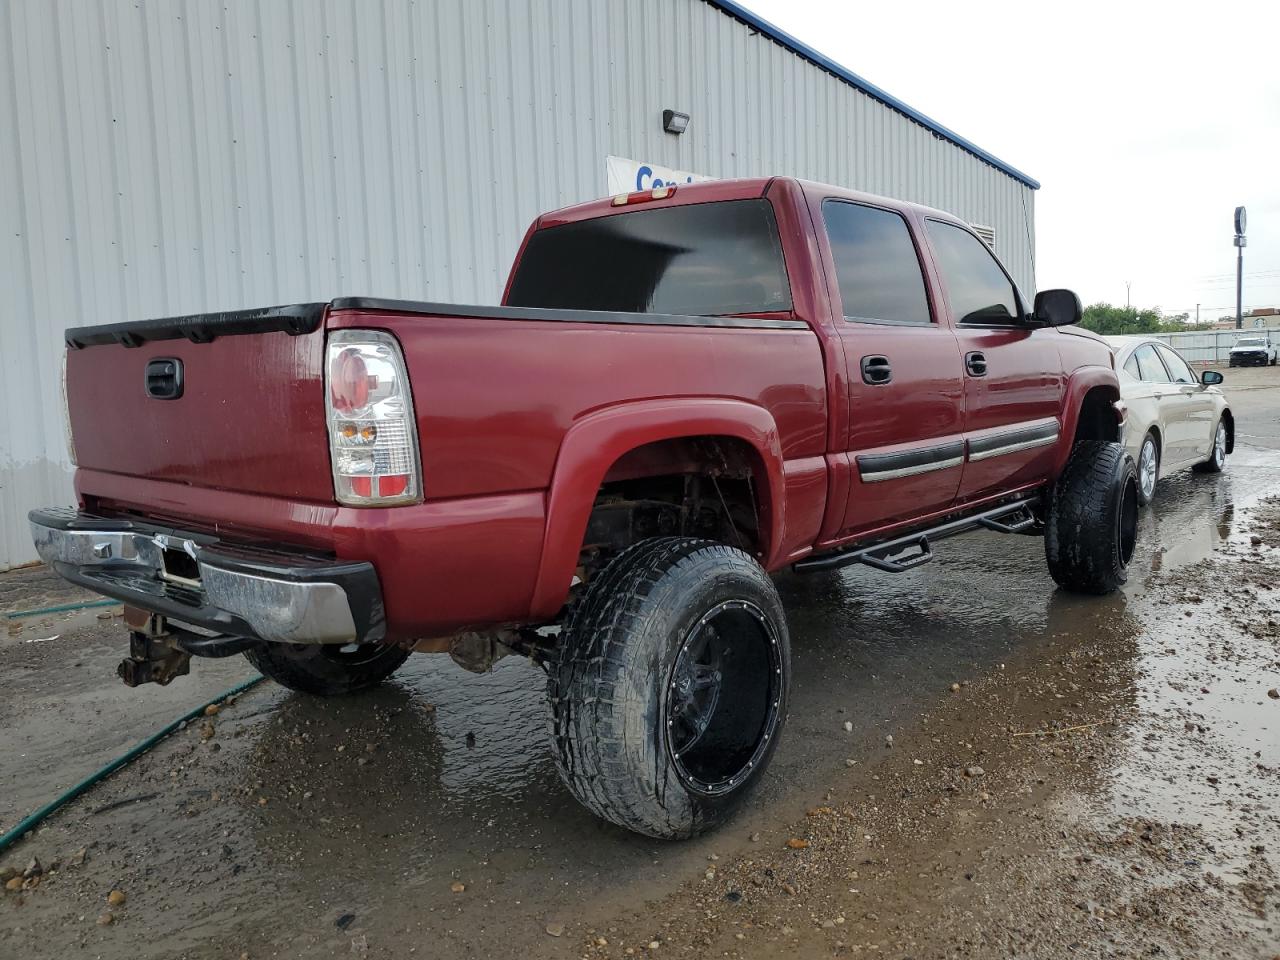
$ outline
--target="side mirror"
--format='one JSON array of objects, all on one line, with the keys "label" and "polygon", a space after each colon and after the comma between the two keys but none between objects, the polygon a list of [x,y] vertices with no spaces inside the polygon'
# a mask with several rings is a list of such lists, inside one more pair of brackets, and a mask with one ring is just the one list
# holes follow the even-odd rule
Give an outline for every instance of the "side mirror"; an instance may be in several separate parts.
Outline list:
[{"label": "side mirror", "polygon": [[1065,289],[1053,289],[1038,292],[1035,298],[1033,319],[1041,324],[1049,326],[1064,326],[1078,323],[1082,316],[1082,307],[1080,299],[1073,291]]},{"label": "side mirror", "polygon": [[1203,385],[1208,386],[1214,386],[1224,382],[1224,377],[1222,373],[1212,370],[1206,370],[1201,373],[1200,380]]}]

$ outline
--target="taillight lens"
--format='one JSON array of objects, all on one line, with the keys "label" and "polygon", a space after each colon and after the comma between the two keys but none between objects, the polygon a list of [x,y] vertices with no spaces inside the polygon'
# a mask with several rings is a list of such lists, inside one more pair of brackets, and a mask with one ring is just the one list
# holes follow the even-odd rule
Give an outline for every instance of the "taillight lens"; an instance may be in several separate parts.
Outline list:
[{"label": "taillight lens", "polygon": [[326,400],[335,494],[339,502],[351,505],[390,505],[421,500],[421,481],[414,411],[406,369],[397,341],[384,332],[361,330],[339,330],[330,334],[327,346],[326,369]]}]

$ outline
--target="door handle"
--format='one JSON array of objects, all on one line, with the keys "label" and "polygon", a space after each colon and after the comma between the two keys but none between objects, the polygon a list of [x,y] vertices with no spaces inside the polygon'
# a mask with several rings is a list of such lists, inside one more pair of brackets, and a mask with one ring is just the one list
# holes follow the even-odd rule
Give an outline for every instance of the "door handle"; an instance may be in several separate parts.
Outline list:
[{"label": "door handle", "polygon": [[890,383],[892,379],[891,367],[888,358],[882,355],[869,355],[861,358],[861,371],[863,382],[872,385],[882,385]]},{"label": "door handle", "polygon": [[968,374],[975,377],[981,377],[987,375],[987,362],[984,354],[976,351],[965,354],[965,367]]}]

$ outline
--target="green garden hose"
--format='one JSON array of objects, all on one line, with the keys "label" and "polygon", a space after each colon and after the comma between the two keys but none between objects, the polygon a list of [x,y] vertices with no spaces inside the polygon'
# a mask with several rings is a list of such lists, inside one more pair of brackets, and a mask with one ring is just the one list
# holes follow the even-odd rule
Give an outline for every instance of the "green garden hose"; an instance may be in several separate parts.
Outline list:
[{"label": "green garden hose", "polygon": [[153,747],[185,723],[202,715],[207,708],[246,691],[264,679],[263,675],[258,675],[219,694],[212,699],[176,719],[65,792],[54,800],[29,815],[0,837],[0,854],[3,852],[50,815]]}]

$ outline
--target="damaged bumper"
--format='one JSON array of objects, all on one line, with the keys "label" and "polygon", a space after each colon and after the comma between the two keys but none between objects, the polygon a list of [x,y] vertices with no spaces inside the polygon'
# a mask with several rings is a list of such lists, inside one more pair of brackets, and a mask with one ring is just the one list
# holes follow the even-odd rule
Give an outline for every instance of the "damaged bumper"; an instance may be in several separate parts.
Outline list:
[{"label": "damaged bumper", "polygon": [[106,596],[179,622],[223,634],[276,642],[324,644],[379,642],[385,637],[386,627],[379,581],[372,564],[229,544],[215,537],[124,519],[99,517],[69,509],[32,510],[29,517],[34,542],[41,559],[63,578]]}]

